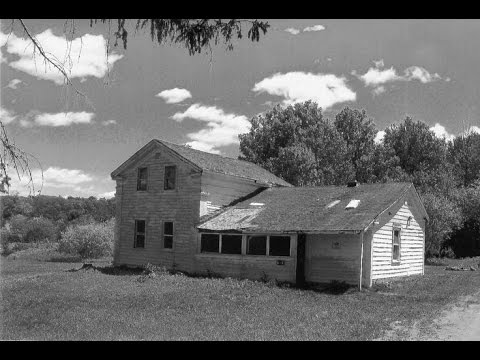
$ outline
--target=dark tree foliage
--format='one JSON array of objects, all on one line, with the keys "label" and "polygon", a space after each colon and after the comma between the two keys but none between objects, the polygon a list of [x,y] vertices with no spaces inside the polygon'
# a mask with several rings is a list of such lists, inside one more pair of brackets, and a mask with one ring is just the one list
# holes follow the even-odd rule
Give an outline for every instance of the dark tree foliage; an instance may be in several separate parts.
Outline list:
[{"label": "dark tree foliage", "polygon": [[474,183],[476,179],[480,178],[480,134],[472,132],[463,136],[456,137],[449,145],[448,153],[449,161],[453,166],[455,174],[460,184],[466,187]]},{"label": "dark tree foliage", "polygon": [[[136,32],[143,29],[148,29],[152,40],[161,44],[168,42],[182,45],[188,50],[190,55],[198,53],[203,49],[211,47],[212,41],[216,46],[221,39],[226,43],[228,51],[233,49],[232,38],[242,39],[243,35],[242,25],[248,25],[247,38],[253,41],[259,41],[261,33],[265,35],[270,25],[266,22],[255,20],[247,20],[231,19],[227,20],[215,19],[137,19],[135,25],[132,30]],[[120,39],[126,50],[129,35],[127,19],[90,19],[90,27],[99,22],[106,23],[111,27],[113,21],[116,28],[114,33],[115,39],[115,47]]]}]

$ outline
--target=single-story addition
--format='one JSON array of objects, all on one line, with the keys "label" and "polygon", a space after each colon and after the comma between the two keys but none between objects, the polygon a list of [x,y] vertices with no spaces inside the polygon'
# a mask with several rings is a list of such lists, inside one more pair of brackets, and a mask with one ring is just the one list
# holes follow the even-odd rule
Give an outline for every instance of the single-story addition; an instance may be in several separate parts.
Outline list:
[{"label": "single-story addition", "polygon": [[136,266],[151,263],[191,273],[214,273],[226,276],[255,279],[267,278],[294,283],[325,283],[335,280],[368,287],[377,279],[424,273],[425,228],[428,215],[412,183],[359,184],[354,182],[344,186],[295,187],[253,163],[204,152],[159,140],[152,140],[111,174],[116,183],[116,218],[114,263]]}]

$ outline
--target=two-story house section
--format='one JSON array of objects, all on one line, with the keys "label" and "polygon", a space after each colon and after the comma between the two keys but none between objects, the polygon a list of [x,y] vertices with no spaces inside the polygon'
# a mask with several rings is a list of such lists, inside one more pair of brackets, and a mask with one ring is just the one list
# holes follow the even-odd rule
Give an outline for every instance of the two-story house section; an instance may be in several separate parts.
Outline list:
[{"label": "two-story house section", "polygon": [[196,150],[183,145],[179,145],[159,140],[152,140],[111,173],[112,179],[116,181],[116,221],[114,255],[114,264],[139,265],[149,263],[156,264],[188,272],[196,271],[196,254],[198,250],[196,226],[200,220],[216,213],[229,204],[266,188],[291,185],[264,169],[252,163]]}]

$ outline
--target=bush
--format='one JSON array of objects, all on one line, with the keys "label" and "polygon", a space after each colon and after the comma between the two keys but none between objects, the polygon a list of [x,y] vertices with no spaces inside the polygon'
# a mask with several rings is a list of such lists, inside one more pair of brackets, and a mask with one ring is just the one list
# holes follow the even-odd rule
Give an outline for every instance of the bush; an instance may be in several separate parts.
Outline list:
[{"label": "bush", "polygon": [[114,230],[115,220],[113,219],[103,223],[93,223],[85,225],[77,225],[69,226],[61,235],[58,251],[73,255],[79,255],[82,259],[89,258],[97,258],[112,255],[113,250]]},{"label": "bush", "polygon": [[16,242],[47,242],[56,241],[58,236],[58,230],[56,225],[50,220],[42,217],[28,218],[22,215],[14,215],[9,223],[10,231],[11,236],[16,238]]}]

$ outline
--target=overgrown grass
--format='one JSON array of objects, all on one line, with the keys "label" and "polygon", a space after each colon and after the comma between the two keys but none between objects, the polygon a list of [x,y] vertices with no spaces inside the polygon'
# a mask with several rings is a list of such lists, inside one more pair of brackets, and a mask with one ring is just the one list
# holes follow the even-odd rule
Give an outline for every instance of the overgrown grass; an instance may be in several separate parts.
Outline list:
[{"label": "overgrown grass", "polygon": [[317,291],[280,287],[267,283],[244,280],[192,277],[155,270],[156,275],[139,281],[147,273],[137,269],[113,268],[105,261],[94,264],[97,269],[68,271],[81,268],[78,264],[44,262],[1,257],[2,330],[1,339],[78,340],[146,339],[165,340],[366,340],[380,337],[394,320],[407,324],[419,319],[429,320],[445,306],[461,296],[473,293],[480,288],[480,272],[451,272],[437,266],[427,266],[425,276],[411,277],[374,287],[366,291],[347,291],[340,295]]}]

